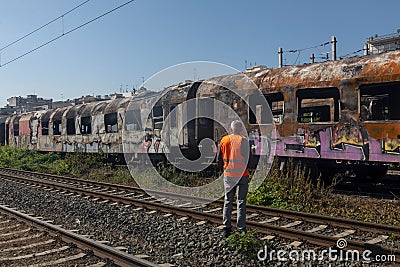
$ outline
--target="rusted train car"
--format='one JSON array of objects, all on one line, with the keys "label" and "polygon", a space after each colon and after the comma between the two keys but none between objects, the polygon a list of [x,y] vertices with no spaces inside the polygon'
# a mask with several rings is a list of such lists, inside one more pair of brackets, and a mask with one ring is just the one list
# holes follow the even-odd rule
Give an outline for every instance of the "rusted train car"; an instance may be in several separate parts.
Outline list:
[{"label": "rusted train car", "polygon": [[[214,140],[209,159],[214,160],[216,146],[223,135],[232,118],[216,111],[210,99],[218,100],[233,108],[246,126],[255,156],[264,155],[272,143],[276,148],[276,156],[284,158],[294,157],[312,159],[329,168],[344,166],[363,176],[367,172],[376,178],[384,175],[389,165],[398,166],[400,162],[400,106],[397,102],[400,98],[400,51],[394,51],[381,54],[358,57],[328,62],[285,67],[275,69],[263,68],[245,73],[213,78],[205,81],[187,82],[172,86],[160,92],[109,101],[104,101],[45,111],[14,115],[0,121],[0,140],[3,144],[42,151],[105,153],[120,155],[124,151],[132,154],[132,158],[139,159],[146,154],[151,154],[153,158],[164,159],[164,155],[176,149],[183,151],[186,157],[198,158],[200,142],[206,138]],[[258,97],[254,97],[254,90],[248,81],[261,91],[272,112],[272,119],[263,118],[263,110],[268,109]],[[260,129],[270,126],[273,122],[277,134],[273,138],[260,135]],[[236,87],[247,101],[241,99],[227,87]],[[200,114],[207,114],[217,119],[218,123],[211,119],[194,117]],[[174,116],[170,116],[168,128],[164,127],[166,118],[175,109]],[[188,106],[181,103],[195,99],[194,105]],[[182,123],[187,116],[195,118],[187,123]]]}]

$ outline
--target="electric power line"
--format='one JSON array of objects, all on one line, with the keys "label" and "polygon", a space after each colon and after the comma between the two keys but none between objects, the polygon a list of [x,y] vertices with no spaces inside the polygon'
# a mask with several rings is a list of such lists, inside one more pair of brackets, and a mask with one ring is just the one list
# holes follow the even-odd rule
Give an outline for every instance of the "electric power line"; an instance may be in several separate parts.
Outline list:
[{"label": "electric power line", "polygon": [[1,65],[0,64],[0,68],[5,66],[39,49],[59,39],[64,36],[69,34],[93,22],[117,10],[136,0],[130,0],[121,5],[98,16],[91,20],[87,21],[87,22],[80,25],[50,40],[21,55],[17,57],[16,57],[9,61]]},{"label": "electric power line", "polygon": [[90,1],[91,0],[86,0],[86,1],[82,3],[68,11],[56,18],[50,21],[36,29],[27,34],[12,42],[1,48],[0,47],[0,51],[2,51],[7,48],[16,43],[17,43],[22,40],[36,32],[40,30],[54,22],[75,10]]},{"label": "electric power line", "polygon": [[309,47],[298,49],[290,50],[282,51],[284,52],[288,52],[293,53],[300,52],[306,50],[313,49],[323,46],[325,46],[331,43],[332,42],[324,42],[326,43],[322,43],[322,44]]}]

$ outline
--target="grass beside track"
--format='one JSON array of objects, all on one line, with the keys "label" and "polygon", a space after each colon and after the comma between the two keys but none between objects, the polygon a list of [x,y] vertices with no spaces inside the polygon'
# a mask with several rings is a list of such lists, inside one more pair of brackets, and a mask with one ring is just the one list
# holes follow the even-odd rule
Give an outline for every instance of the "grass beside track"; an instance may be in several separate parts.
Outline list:
[{"label": "grass beside track", "polygon": [[[256,191],[249,193],[248,202],[252,204],[261,205],[272,207],[347,218],[370,222],[400,226],[400,201],[369,198],[357,196],[348,196],[333,194],[329,188],[325,187],[319,179],[316,181],[311,179],[309,174],[310,170],[308,166],[294,163],[289,161],[281,171],[277,166],[273,167],[262,184]],[[126,167],[116,167],[109,164],[102,154],[68,154],[64,157],[57,153],[39,153],[35,151],[23,150],[2,146],[0,150],[0,167],[4,167],[62,175],[71,175],[76,177],[134,186],[137,185]],[[169,177],[171,182],[183,186],[199,186],[214,179],[206,179],[201,175],[185,175],[173,168],[160,166],[159,169],[165,177]],[[139,170],[136,175],[146,175],[146,170]]]}]

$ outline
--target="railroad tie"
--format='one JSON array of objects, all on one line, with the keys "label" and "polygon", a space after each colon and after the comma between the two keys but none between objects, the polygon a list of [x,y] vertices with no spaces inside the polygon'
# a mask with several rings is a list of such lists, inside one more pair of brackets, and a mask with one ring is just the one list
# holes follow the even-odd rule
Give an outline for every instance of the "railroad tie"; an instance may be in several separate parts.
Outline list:
[{"label": "railroad tie", "polygon": [[2,249],[2,252],[6,252],[19,250],[33,248],[39,246],[50,244],[56,241],[54,240],[56,239],[50,239],[40,242],[38,242],[23,246],[12,247],[8,248]]},{"label": "railroad tie", "polygon": [[313,233],[323,230],[328,227],[326,226],[328,225],[320,225],[318,226],[308,230],[306,230],[306,232]]},{"label": "railroad tie", "polygon": [[31,265],[27,267],[29,267],[54,266],[71,261],[79,259],[84,257],[87,255],[84,253],[80,253],[70,256],[58,259],[57,260],[43,263]]},{"label": "railroad tie", "polygon": [[106,263],[101,261],[100,262],[87,266],[88,267],[101,267],[106,266]]},{"label": "railroad tie", "polygon": [[115,248],[115,249],[126,252],[128,251],[128,248],[122,246],[118,246],[113,248]]},{"label": "railroad tie", "polygon": [[276,221],[280,219],[280,217],[273,217],[267,220],[266,220],[259,222],[263,224],[270,223]]},{"label": "railroad tie", "polygon": [[38,233],[38,234],[26,236],[27,237],[23,237],[15,239],[8,240],[4,241],[0,241],[0,245],[10,244],[19,242],[28,240],[37,238],[42,236],[43,235],[42,233]]},{"label": "railroad tie", "polygon": [[288,247],[298,247],[304,243],[300,241],[293,241],[292,243],[288,244]]},{"label": "railroad tie", "polygon": [[145,254],[136,254],[138,255],[133,255],[136,257],[142,259],[147,259],[151,257]]},{"label": "railroad tie", "polygon": [[201,205],[199,206],[198,206],[190,208],[192,210],[194,210],[206,208],[206,205]]},{"label": "railroad tie", "polygon": [[342,238],[350,235],[356,232],[354,231],[356,230],[348,229],[344,231],[333,236],[333,237],[338,238]]},{"label": "railroad tie", "polygon": [[14,224],[12,225],[0,228],[0,231],[7,231],[12,229],[17,228],[21,226],[21,224]]},{"label": "railroad tie", "polygon": [[268,241],[273,239],[277,236],[270,235],[269,235],[262,237],[261,240],[267,240]]},{"label": "railroad tie", "polygon": [[0,258],[0,262],[8,261],[12,261],[24,259],[47,255],[59,252],[66,250],[70,248],[69,246],[65,246],[58,248],[44,251],[42,252],[29,254],[17,256],[15,257],[10,257]]},{"label": "railroad tie", "polygon": [[2,234],[0,234],[0,237],[6,237],[20,234],[25,233],[31,230],[31,228],[27,228],[25,229],[13,232]]},{"label": "railroad tie", "polygon": [[257,213],[253,213],[251,214],[247,216],[246,215],[246,219],[250,219],[258,216],[260,215]]},{"label": "railroad tie", "polygon": [[302,223],[304,221],[294,221],[294,222],[281,226],[282,227],[286,228],[290,228],[298,225]]},{"label": "railroad tie", "polygon": [[368,244],[376,244],[381,242],[387,239],[388,238],[390,237],[387,235],[381,235],[379,236],[374,238],[367,241],[365,242]]},{"label": "railroad tie", "polygon": [[185,203],[182,204],[176,206],[178,207],[185,207],[193,205],[193,203],[189,202]]},{"label": "railroad tie", "polygon": [[203,211],[206,213],[210,213],[222,210],[222,209],[223,208],[219,207],[211,210]]}]

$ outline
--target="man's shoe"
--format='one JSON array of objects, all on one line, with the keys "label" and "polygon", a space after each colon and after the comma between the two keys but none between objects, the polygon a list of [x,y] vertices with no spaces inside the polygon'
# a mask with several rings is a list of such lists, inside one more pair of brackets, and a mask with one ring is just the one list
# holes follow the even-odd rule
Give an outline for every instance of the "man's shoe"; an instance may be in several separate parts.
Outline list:
[{"label": "man's shoe", "polygon": [[224,236],[225,238],[229,237],[232,233],[232,229],[230,228],[225,228],[224,231]]},{"label": "man's shoe", "polygon": [[240,232],[238,233],[247,233],[247,229],[242,229],[238,231]]}]

